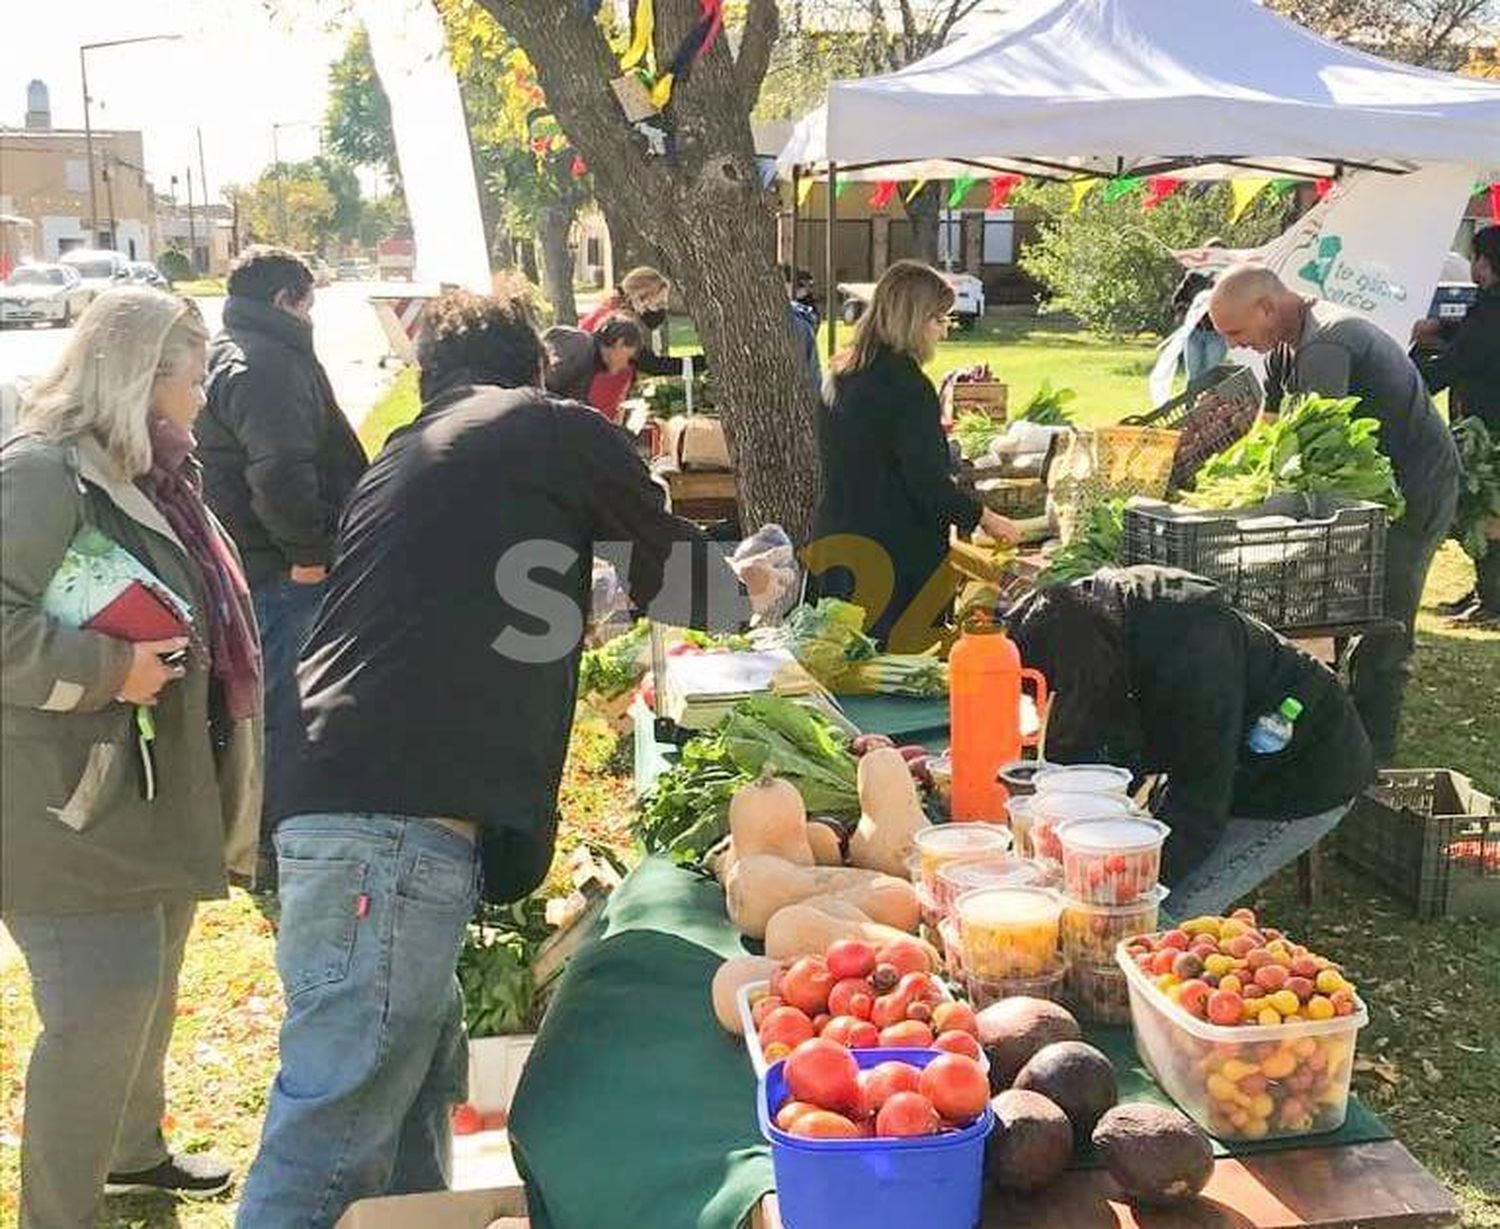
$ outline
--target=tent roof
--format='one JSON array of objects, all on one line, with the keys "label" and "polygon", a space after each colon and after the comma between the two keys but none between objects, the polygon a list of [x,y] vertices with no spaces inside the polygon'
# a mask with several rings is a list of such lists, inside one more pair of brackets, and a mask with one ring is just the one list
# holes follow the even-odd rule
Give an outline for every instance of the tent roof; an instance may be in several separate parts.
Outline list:
[{"label": "tent roof", "polygon": [[867,178],[946,177],[1009,171],[1034,174],[1149,172],[1181,174],[1183,163],[1198,163],[1200,175],[1330,174],[1339,163],[1402,170],[1422,161],[1500,163],[1500,84],[1388,62],[1323,39],[1250,0],[1027,0],[1001,22],[962,38],[898,72],[833,84],[825,105],[802,120],[779,158],[783,169],[824,165],[831,157]]}]

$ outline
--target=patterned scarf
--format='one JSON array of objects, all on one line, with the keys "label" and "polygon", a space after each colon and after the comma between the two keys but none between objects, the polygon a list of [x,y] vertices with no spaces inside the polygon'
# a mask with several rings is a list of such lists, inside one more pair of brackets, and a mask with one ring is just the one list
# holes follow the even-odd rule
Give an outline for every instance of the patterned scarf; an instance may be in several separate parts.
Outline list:
[{"label": "patterned scarf", "polygon": [[256,635],[246,613],[249,587],[235,558],[211,520],[200,492],[196,468],[188,462],[196,442],[191,430],[154,414],[150,426],[153,455],[152,469],[137,482],[176,533],[200,575],[207,598],[207,617],[212,675],[222,685],[227,717],[236,721],[254,717],[261,709],[262,684],[261,658]]}]

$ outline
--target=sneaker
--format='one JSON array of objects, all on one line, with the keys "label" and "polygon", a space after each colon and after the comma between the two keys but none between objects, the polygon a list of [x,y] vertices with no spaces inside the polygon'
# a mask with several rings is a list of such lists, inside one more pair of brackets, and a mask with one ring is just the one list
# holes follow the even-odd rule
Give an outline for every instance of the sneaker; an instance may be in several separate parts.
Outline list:
[{"label": "sneaker", "polygon": [[1485,606],[1482,602],[1477,601],[1463,612],[1449,620],[1451,625],[1471,629],[1490,629],[1500,625],[1500,613]]},{"label": "sneaker", "polygon": [[192,1199],[212,1197],[225,1191],[231,1186],[232,1172],[229,1166],[209,1154],[185,1153],[174,1155],[152,1169],[129,1173],[110,1173],[106,1179],[105,1194],[112,1195],[151,1193],[163,1193]]},{"label": "sneaker", "polygon": [[1471,590],[1461,598],[1453,601],[1438,603],[1436,609],[1439,615],[1450,618],[1462,615],[1479,602],[1479,596],[1477,590]]}]

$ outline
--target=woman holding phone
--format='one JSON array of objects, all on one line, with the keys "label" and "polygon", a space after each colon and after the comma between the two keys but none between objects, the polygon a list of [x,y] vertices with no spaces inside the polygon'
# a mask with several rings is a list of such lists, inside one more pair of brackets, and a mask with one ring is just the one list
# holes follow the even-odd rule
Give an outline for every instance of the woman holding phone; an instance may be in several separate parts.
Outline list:
[{"label": "woman holding phone", "polygon": [[[200,498],[191,427],[202,405],[207,332],[193,304],[151,288],[106,291],[89,307],[56,368],[29,390],[16,435],[0,452],[0,519],[6,527],[0,561],[0,890],[5,924],[27,960],[41,1031],[27,1068],[20,1213],[21,1229],[83,1229],[94,1226],[101,1192],[159,1191],[202,1196],[228,1187],[229,1169],[205,1154],[173,1153],[163,1137],[164,1063],[173,1023],[179,971],[197,900],[226,895],[226,870],[253,871],[259,813],[261,674],[254,620],[238,557]],[[47,612],[43,600],[79,533],[104,536],[188,607],[182,636],[136,643],[65,622]],[[146,763],[136,751],[141,729],[155,728]]]}]

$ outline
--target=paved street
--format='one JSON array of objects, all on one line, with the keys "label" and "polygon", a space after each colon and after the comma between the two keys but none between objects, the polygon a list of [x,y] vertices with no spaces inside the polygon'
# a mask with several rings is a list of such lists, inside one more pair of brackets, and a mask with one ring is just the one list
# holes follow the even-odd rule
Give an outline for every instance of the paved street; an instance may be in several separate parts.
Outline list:
[{"label": "paved street", "polygon": [[[382,368],[379,362],[389,347],[373,310],[367,301],[368,295],[379,289],[396,289],[379,283],[336,283],[318,291],[314,311],[315,343],[344,411],[356,427],[381,396],[394,373],[394,368]],[[26,329],[6,328],[0,335],[0,379],[33,378],[49,370],[73,333],[71,329],[42,328]],[[197,300],[211,330],[218,331],[224,301],[221,297]]]}]

